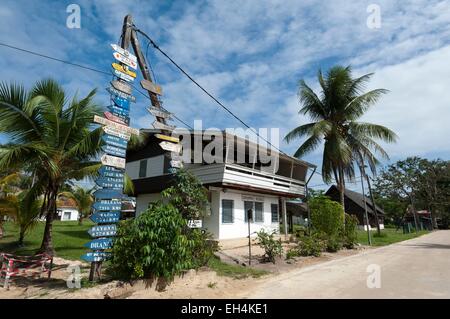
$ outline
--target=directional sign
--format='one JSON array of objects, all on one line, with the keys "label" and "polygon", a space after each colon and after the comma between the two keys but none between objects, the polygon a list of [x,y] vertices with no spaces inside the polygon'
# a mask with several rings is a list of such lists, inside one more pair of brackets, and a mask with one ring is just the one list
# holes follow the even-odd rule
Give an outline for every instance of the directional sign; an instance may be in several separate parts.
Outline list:
[{"label": "directional sign", "polygon": [[122,207],[122,203],[121,201],[113,200],[99,200],[101,201],[96,201],[92,206],[93,209],[97,211],[121,211]]},{"label": "directional sign", "polygon": [[84,246],[90,249],[95,250],[103,250],[112,248],[113,244],[113,239],[111,238],[98,238],[100,239],[95,239],[85,244]]},{"label": "directional sign", "polygon": [[175,129],[176,127],[172,125],[167,125],[162,123],[158,121],[154,121],[152,124],[155,129],[158,129],[171,131]]},{"label": "directional sign", "polygon": [[93,195],[95,198],[96,199],[120,199],[124,196],[123,195],[121,190],[105,189],[97,189],[93,194]]},{"label": "directional sign", "polygon": [[116,89],[113,87],[109,87],[105,89],[112,95],[115,95],[123,98],[128,99],[132,102],[136,102],[136,97],[125,93]]},{"label": "directional sign", "polygon": [[94,226],[88,230],[88,233],[93,237],[106,237],[115,236],[117,231],[117,228],[115,224],[110,224],[112,225],[100,225]]},{"label": "directional sign", "polygon": [[89,252],[81,256],[82,259],[88,262],[98,262],[106,260],[110,258],[111,258],[112,254],[110,252],[106,252],[101,251],[97,252]]},{"label": "directional sign", "polygon": [[120,219],[120,212],[96,212],[90,216],[90,218],[93,222],[98,224],[111,223],[117,223]]},{"label": "directional sign", "polygon": [[114,52],[113,55],[117,61],[121,62],[134,69],[137,69],[137,65],[136,61],[134,61],[127,57],[123,55],[118,52]]},{"label": "directional sign", "polygon": [[124,109],[129,109],[129,100],[125,98],[119,96],[115,96],[113,100],[115,105]]},{"label": "directional sign", "polygon": [[126,160],[123,158],[108,155],[104,154],[101,158],[101,161],[103,165],[114,166],[112,167],[121,168],[125,168],[126,166]]},{"label": "directional sign", "polygon": [[122,132],[110,127],[106,126],[104,126],[103,129],[103,131],[107,134],[115,136],[128,141],[130,138],[132,136],[128,133],[122,133]]},{"label": "directional sign", "polygon": [[189,220],[188,223],[188,227],[193,228],[201,228],[202,226],[202,220]]},{"label": "directional sign", "polygon": [[112,63],[112,67],[116,70],[129,76],[133,78],[136,78],[137,74],[134,72],[128,69],[128,67],[117,63]]},{"label": "directional sign", "polygon": [[97,123],[113,128],[123,133],[128,133],[132,134],[139,135],[139,130],[134,128],[129,127],[109,120],[105,118],[95,115],[94,118],[94,122]]},{"label": "directional sign", "polygon": [[127,148],[127,140],[113,135],[107,134],[103,134],[102,139],[104,142],[110,145],[123,148]]},{"label": "directional sign", "polygon": [[181,153],[182,149],[182,145],[180,144],[176,144],[165,141],[163,141],[159,143],[159,144],[163,150],[179,153]]},{"label": "directional sign", "polygon": [[114,115],[110,112],[106,111],[108,112],[104,112],[105,117],[109,120],[113,121],[117,123],[127,125],[127,124],[121,117]]},{"label": "directional sign", "polygon": [[114,114],[117,115],[124,116],[128,117],[129,115],[129,111],[125,109],[118,107],[115,105],[110,105],[106,107]]},{"label": "directional sign", "polygon": [[183,163],[180,161],[175,160],[171,160],[170,162],[170,166],[174,168],[181,168],[183,167]]},{"label": "directional sign", "polygon": [[162,88],[158,85],[150,81],[143,79],[140,83],[142,88],[153,93],[160,95],[162,95]]},{"label": "directional sign", "polygon": [[167,119],[171,119],[171,113],[166,112],[160,109],[154,107],[150,107],[146,109],[154,116],[157,117],[159,117]]},{"label": "directional sign", "polygon": [[126,94],[131,95],[132,93],[132,87],[129,85],[125,83],[120,81],[115,80],[110,82],[114,89],[115,89]]},{"label": "directional sign", "polygon": [[114,75],[128,82],[133,82],[134,80],[134,78],[127,74],[121,72],[115,69],[112,71],[114,71]]},{"label": "directional sign", "polygon": [[159,139],[168,141],[176,143],[179,143],[180,142],[179,138],[174,137],[166,135],[160,134],[155,134],[155,137]]},{"label": "directional sign", "polygon": [[126,149],[106,144],[107,145],[103,146],[103,149],[107,154],[120,157],[126,157]]},{"label": "directional sign", "polygon": [[95,183],[99,186],[105,188],[116,190],[122,190],[124,186],[124,184],[123,180],[117,182],[113,182],[108,180],[110,178],[106,177],[102,177],[97,179],[96,178]]},{"label": "directional sign", "polygon": [[119,46],[120,45],[115,44],[111,44],[112,48],[119,53],[124,56],[128,58],[134,62],[137,62],[137,57],[132,54],[128,51]]}]

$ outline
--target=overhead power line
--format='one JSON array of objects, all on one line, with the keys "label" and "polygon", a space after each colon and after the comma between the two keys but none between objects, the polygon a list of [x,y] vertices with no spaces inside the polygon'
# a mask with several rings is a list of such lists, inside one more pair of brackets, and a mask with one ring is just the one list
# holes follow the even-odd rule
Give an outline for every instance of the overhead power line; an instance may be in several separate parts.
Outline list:
[{"label": "overhead power line", "polygon": [[[105,75],[112,76],[114,75],[114,73],[101,70],[97,69],[93,67],[71,62],[40,53],[15,46],[0,42],[0,46],[3,46],[12,49],[16,50],[36,56],[48,59],[76,67],[82,68],[82,69],[98,73]],[[134,85],[130,83],[133,88],[139,93],[145,97],[150,100],[150,97],[141,91]],[[173,114],[171,115],[181,123],[192,129],[187,123],[175,115]]]}]

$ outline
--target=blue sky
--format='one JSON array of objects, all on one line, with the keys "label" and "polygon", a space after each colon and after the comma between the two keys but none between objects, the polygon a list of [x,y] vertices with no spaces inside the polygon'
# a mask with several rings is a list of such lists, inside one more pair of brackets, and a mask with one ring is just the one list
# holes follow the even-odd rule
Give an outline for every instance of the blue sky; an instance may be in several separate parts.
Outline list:
[{"label": "blue sky", "polygon": [[[449,76],[450,72],[450,1],[429,0],[403,1],[311,1],[261,1],[257,0],[221,1],[48,1],[3,0],[0,9],[0,41],[107,71],[113,59],[109,44],[118,42],[124,15],[131,13],[137,26],[146,32],[170,55],[202,84],[247,123],[254,127],[280,128],[282,137],[295,126],[306,123],[308,119],[298,114],[297,84],[301,78],[317,90],[316,72],[319,68],[326,69],[334,64],[353,65],[355,76],[371,72],[376,72],[368,88],[385,88],[391,91],[361,119],[385,125],[397,132],[400,139],[396,145],[385,145],[393,161],[414,155],[432,158],[450,159],[450,104]],[[0,80],[21,82],[28,87],[41,78],[52,77],[60,81],[69,92],[83,95],[96,86],[99,90],[98,103],[107,105],[108,97],[105,90],[109,77],[0,47]],[[165,93],[163,97],[164,106],[192,125],[194,119],[202,119],[205,127],[239,127],[238,123],[184,77],[157,52],[150,48],[148,54],[158,81]],[[150,127],[154,119],[144,110],[149,101],[137,94],[137,103],[133,104],[131,126],[136,127]],[[81,29],[66,28],[66,8],[71,2],[81,6]],[[373,3],[379,5],[381,12],[381,29],[367,28],[367,6]],[[321,149],[303,159],[321,165]],[[301,141],[296,144],[287,145],[281,142],[281,148],[291,155]],[[312,185],[323,184],[319,176],[314,176]],[[146,42],[142,37],[141,42],[145,48]]]}]

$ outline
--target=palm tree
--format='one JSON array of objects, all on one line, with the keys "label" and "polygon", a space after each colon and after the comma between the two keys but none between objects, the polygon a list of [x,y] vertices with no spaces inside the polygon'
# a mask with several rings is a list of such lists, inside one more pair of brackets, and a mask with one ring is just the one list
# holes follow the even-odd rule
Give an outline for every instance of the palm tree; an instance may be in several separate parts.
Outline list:
[{"label": "palm tree", "polygon": [[24,199],[27,193],[28,192],[24,191],[17,195],[10,194],[0,200],[0,211],[4,212],[8,215],[13,217],[20,230],[19,233],[18,245],[22,247],[25,234],[30,230],[37,224],[42,205],[42,199],[37,198],[30,202],[25,201]]},{"label": "palm tree", "polygon": [[0,133],[5,133],[9,138],[9,144],[0,145],[0,171],[7,169],[27,169],[32,173],[34,182],[23,202],[30,204],[39,196],[43,195],[43,203],[40,214],[46,217],[46,223],[40,251],[54,254],[52,239],[52,223],[56,213],[56,201],[61,188],[66,181],[74,179],[79,180],[87,176],[94,176],[101,164],[93,160],[100,154],[102,143],[101,136],[102,132],[101,128],[92,129],[94,115],[99,115],[101,110],[93,101],[96,90],[91,91],[86,97],[79,100],[76,96],[70,100],[60,85],[51,79],[37,82],[28,93],[21,85],[0,83]]},{"label": "palm tree", "polygon": [[334,179],[340,192],[340,201],[344,208],[345,177],[353,181],[355,174],[355,163],[360,167],[367,161],[373,173],[375,173],[376,166],[379,162],[374,153],[378,154],[387,159],[388,155],[375,139],[393,143],[396,139],[396,134],[384,126],[356,121],[388,90],[382,89],[376,89],[364,93],[365,84],[369,81],[373,74],[367,74],[355,79],[352,76],[351,67],[334,66],[329,70],[324,78],[320,69],[318,73],[318,79],[321,89],[319,96],[307,85],[305,81],[301,80],[298,94],[302,107],[298,113],[309,116],[312,122],[298,127],[294,129],[286,135],[285,139],[288,143],[298,138],[307,137],[306,141],[298,148],[294,155],[299,158],[313,151],[324,142],[322,165],[322,175],[324,182],[329,183]]},{"label": "palm tree", "polygon": [[95,189],[96,188],[92,188],[88,190],[84,188],[80,187],[76,187],[74,191],[69,191],[61,192],[58,196],[69,198],[75,201],[77,208],[79,212],[79,225],[82,225],[83,218],[88,217],[91,210],[92,202],[93,204],[94,199],[92,194]]}]

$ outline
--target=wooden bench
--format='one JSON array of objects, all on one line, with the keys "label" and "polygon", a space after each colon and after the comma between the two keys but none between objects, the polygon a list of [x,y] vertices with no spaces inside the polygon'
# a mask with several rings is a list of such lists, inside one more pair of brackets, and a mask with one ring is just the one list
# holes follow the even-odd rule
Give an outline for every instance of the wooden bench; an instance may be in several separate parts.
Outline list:
[{"label": "wooden bench", "polygon": [[20,276],[25,277],[37,277],[41,278],[44,273],[48,273],[47,278],[50,279],[53,263],[53,257],[45,253],[32,256],[18,256],[10,254],[4,253],[0,253],[0,262],[1,266],[0,271],[0,278],[4,278],[3,287],[5,288],[9,288],[9,281],[11,277],[16,277]]}]

